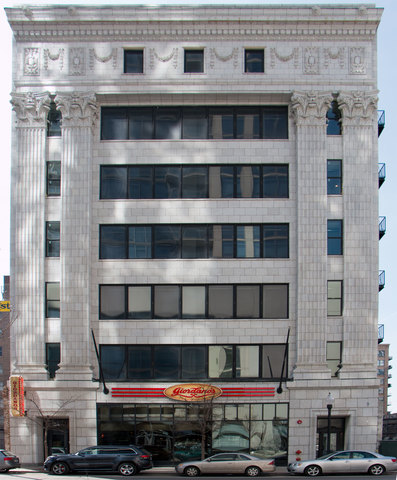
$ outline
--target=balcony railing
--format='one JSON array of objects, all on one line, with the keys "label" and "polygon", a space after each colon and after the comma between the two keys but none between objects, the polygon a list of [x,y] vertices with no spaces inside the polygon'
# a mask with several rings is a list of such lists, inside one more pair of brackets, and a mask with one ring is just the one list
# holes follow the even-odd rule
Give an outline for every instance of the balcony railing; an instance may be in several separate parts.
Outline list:
[{"label": "balcony railing", "polygon": [[379,324],[378,327],[378,344],[382,343],[384,339],[384,324]]},{"label": "balcony railing", "polygon": [[386,231],[386,217],[384,216],[380,216],[379,219],[379,239],[380,239],[385,235]]},{"label": "balcony railing", "polygon": [[385,126],[385,111],[383,110],[378,110],[378,137],[380,136]]},{"label": "balcony railing", "polygon": [[379,272],[379,291],[381,291],[385,286],[385,272],[386,271],[382,270],[380,271]]},{"label": "balcony railing", "polygon": [[381,187],[385,180],[386,176],[386,172],[385,163],[379,163],[378,166],[378,184],[379,188]]}]

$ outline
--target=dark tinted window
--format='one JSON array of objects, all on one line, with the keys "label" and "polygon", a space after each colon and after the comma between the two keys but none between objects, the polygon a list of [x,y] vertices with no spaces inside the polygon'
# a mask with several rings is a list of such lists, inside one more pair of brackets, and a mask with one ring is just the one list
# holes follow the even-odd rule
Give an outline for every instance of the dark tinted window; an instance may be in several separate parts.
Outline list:
[{"label": "dark tinted window", "polygon": [[149,166],[139,166],[135,167],[128,167],[128,198],[144,199],[145,198],[153,198],[153,167]]},{"label": "dark tinted window", "polygon": [[59,282],[50,282],[46,284],[46,318],[60,318],[60,286]]},{"label": "dark tinted window", "polygon": [[208,226],[196,225],[198,226],[191,225],[193,226],[182,226],[182,258],[208,258]]},{"label": "dark tinted window", "polygon": [[151,227],[145,226],[132,226],[128,228],[128,258],[152,258],[152,237],[151,235],[152,231]]},{"label": "dark tinted window", "polygon": [[61,162],[57,161],[48,161],[47,164],[47,196],[60,196],[61,192],[60,190],[61,188],[60,181],[61,183]]},{"label": "dark tinted window", "polygon": [[341,255],[343,252],[343,225],[342,220],[328,220],[328,255]]},{"label": "dark tinted window", "polygon": [[127,374],[128,378],[135,379],[149,379],[152,377],[151,358],[151,346],[128,346],[128,367]]},{"label": "dark tinted window", "polygon": [[260,123],[261,117],[259,108],[241,107],[236,109],[236,138],[241,139],[257,139],[261,138]]},{"label": "dark tinted window", "polygon": [[205,346],[182,346],[182,363],[181,368],[182,378],[187,379],[206,378],[206,350]]},{"label": "dark tinted window", "polygon": [[57,110],[57,106],[53,100],[50,104],[50,109],[48,113],[47,120],[47,136],[51,137],[54,136],[61,136],[62,134],[61,126],[62,122],[62,115],[60,110]]},{"label": "dark tinted window", "polygon": [[178,167],[166,166],[164,167],[155,167],[155,176],[154,180],[155,190],[155,198],[181,198],[181,169]]},{"label": "dark tinted window", "polygon": [[208,167],[191,166],[193,167],[184,166],[182,169],[182,198],[208,198]]},{"label": "dark tinted window", "polygon": [[184,69],[185,73],[204,73],[204,50],[185,50],[185,60]]},{"label": "dark tinted window", "polygon": [[119,167],[105,166],[101,168],[101,199],[110,199],[127,198],[127,167]]},{"label": "dark tinted window", "polygon": [[60,343],[46,343],[46,368],[49,374],[49,378],[54,378],[56,374],[55,372],[59,369],[60,357]]},{"label": "dark tinted window", "polygon": [[127,257],[127,251],[126,244],[127,246],[126,230],[126,226],[108,225],[102,225],[100,229],[100,258],[105,259],[105,258],[112,259],[122,259]]},{"label": "dark tinted window", "polygon": [[108,380],[114,380],[126,378],[127,369],[126,368],[126,350],[123,345],[108,345],[106,346],[101,346],[100,351],[100,355],[103,373],[105,378]]},{"label": "dark tinted window", "polygon": [[263,165],[262,169],[263,181],[263,198],[288,198],[289,194],[288,171],[288,165]]},{"label": "dark tinted window", "polygon": [[263,133],[262,137],[265,139],[288,139],[288,108],[275,106],[276,107],[263,107]]},{"label": "dark tinted window", "polygon": [[181,138],[181,126],[180,119],[181,113],[179,108],[173,108],[162,108],[157,110],[155,117],[155,139],[177,139]]},{"label": "dark tinted window", "polygon": [[263,227],[263,258],[289,258],[289,228],[288,224],[264,224]]},{"label": "dark tinted window", "polygon": [[234,135],[233,108],[224,107],[222,108],[209,108],[209,139],[233,139]]},{"label": "dark tinted window", "polygon": [[156,346],[154,349],[154,374],[155,378],[178,378],[179,364],[179,347],[161,346]]},{"label": "dark tinted window", "polygon": [[164,225],[165,226],[159,225],[154,227],[154,254],[155,258],[180,258],[180,249],[181,243],[180,239],[181,231],[180,226]]},{"label": "dark tinted window", "polygon": [[106,140],[124,140],[129,138],[128,133],[128,124],[127,109],[121,108],[108,108],[102,108],[101,139]]},{"label": "dark tinted window", "polygon": [[46,257],[60,257],[60,224],[59,220],[54,222],[46,222]]},{"label": "dark tinted window", "polygon": [[208,138],[208,121],[207,112],[206,108],[200,107],[185,107],[183,110],[183,127],[182,138],[187,139],[204,139]]},{"label": "dark tinted window", "polygon": [[334,100],[331,104],[331,108],[328,111],[326,116],[327,130],[327,135],[340,135],[342,130],[341,119],[341,113],[338,107],[338,103]]},{"label": "dark tinted window", "polygon": [[342,160],[327,160],[327,193],[330,195],[337,195],[342,193]]},{"label": "dark tinted window", "polygon": [[143,73],[143,50],[124,50],[124,73]]},{"label": "dark tinted window", "polygon": [[129,134],[128,138],[132,140],[139,139],[152,139],[153,137],[154,126],[153,119],[153,112],[152,108],[136,108],[129,110],[128,119],[129,117]]},{"label": "dark tinted window", "polygon": [[264,73],[264,50],[260,49],[245,49],[245,73]]}]

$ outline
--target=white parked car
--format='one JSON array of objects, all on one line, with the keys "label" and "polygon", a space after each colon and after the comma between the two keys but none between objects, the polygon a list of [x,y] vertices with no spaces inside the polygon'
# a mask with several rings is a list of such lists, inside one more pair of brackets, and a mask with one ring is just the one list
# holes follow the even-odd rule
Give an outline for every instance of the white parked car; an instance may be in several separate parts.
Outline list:
[{"label": "white parked car", "polygon": [[295,474],[303,474],[309,476],[317,476],[323,474],[333,474],[368,473],[374,475],[381,475],[386,472],[397,471],[397,461],[395,457],[388,457],[377,453],[361,450],[345,450],[331,453],[313,460],[299,461],[288,464],[288,471]]},{"label": "white parked car", "polygon": [[263,459],[244,453],[221,453],[212,456],[201,461],[189,461],[178,464],[175,468],[178,474],[194,477],[203,474],[244,474],[248,476],[255,477],[264,472],[269,473],[275,471],[275,459]]}]

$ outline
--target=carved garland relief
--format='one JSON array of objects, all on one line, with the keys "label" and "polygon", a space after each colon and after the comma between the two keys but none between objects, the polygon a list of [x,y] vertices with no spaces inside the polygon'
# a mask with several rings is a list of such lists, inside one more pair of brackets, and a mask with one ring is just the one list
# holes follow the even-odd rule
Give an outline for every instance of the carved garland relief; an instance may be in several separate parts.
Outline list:
[{"label": "carved garland relief", "polygon": [[[294,69],[301,67],[303,75],[318,75],[326,72],[329,68],[338,66],[340,70],[348,69],[348,75],[365,75],[367,71],[367,53],[365,47],[330,47],[326,48],[314,47],[294,47],[289,50],[273,47],[270,50],[269,61],[270,69],[274,71],[281,64],[292,63]],[[68,66],[68,76],[85,76],[88,68],[93,72],[97,63],[105,64],[109,63],[115,71],[118,66],[119,48],[113,48],[104,54],[98,52],[98,48],[88,48],[88,55],[85,48],[69,48],[67,52]],[[209,68],[214,70],[217,62],[232,62],[234,70],[242,61],[243,49],[234,47],[227,51],[220,50],[214,47],[208,48],[209,56]],[[165,63],[170,62],[175,70],[179,67],[179,48],[174,48],[168,52],[160,53],[154,48],[148,49],[149,67],[153,71],[157,62]],[[24,66],[23,71],[25,76],[37,76],[41,75],[40,64],[40,48],[24,48]],[[60,48],[53,50],[45,48],[42,55],[42,67],[45,72],[49,71],[51,61],[61,72],[64,68],[65,48]]]}]

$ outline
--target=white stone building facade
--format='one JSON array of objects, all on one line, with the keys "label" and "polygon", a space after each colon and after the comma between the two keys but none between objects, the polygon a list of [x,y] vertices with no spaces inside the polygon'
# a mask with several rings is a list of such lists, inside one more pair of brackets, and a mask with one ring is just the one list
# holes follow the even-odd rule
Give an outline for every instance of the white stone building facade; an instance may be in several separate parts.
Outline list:
[{"label": "white stone building facade", "polygon": [[[10,448],[26,463],[42,461],[44,453],[41,423],[43,415],[61,419],[63,428],[53,427],[49,447],[62,446],[71,451],[100,443],[138,443],[158,454],[159,461],[170,462],[196,455],[200,439],[200,404],[165,397],[162,390],[173,385],[210,384],[221,389],[207,433],[207,452],[236,450],[276,456],[281,461],[313,457],[326,449],[327,394],[333,395],[331,448],[376,449],[379,436],[377,360],[378,254],[377,62],[376,33],[382,10],[371,6],[216,6],[132,7],[34,6],[5,9],[14,35],[11,272],[12,335],[12,374],[24,377],[26,416],[10,418]],[[105,388],[95,353],[93,333],[101,356]]]}]

